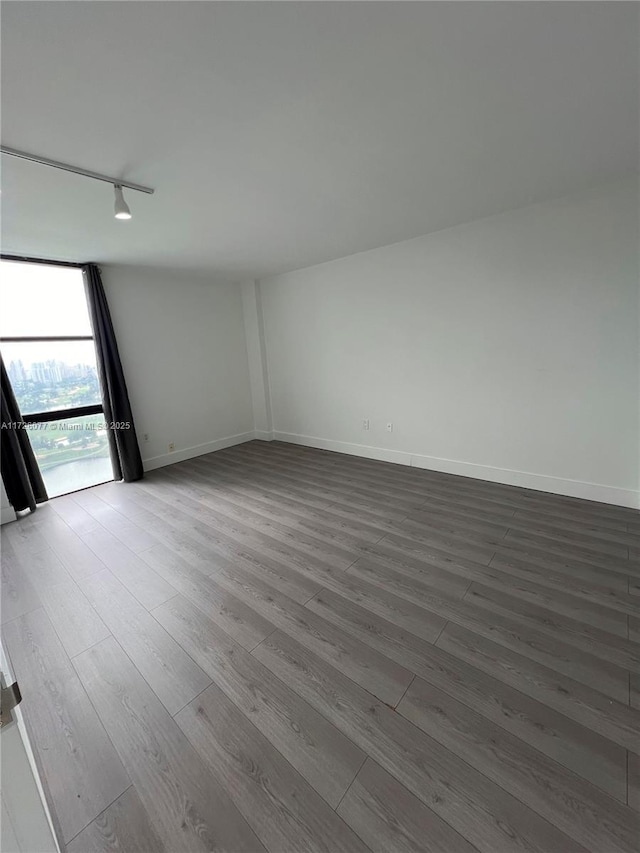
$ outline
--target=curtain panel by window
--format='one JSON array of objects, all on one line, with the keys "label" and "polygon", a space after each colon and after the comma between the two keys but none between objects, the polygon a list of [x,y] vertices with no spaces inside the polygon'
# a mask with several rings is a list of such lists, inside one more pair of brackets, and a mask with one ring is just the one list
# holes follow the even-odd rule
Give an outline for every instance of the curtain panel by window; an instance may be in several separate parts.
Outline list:
[{"label": "curtain panel by window", "polygon": [[143,475],[143,467],[124,375],[108,306],[98,267],[94,264],[83,265],[85,288],[97,354],[98,373],[102,394],[105,420],[108,426],[109,443],[115,479],[123,479],[127,482],[141,479]]},{"label": "curtain panel by window", "polygon": [[24,422],[3,362],[0,356],[1,390],[1,414],[2,426],[0,438],[1,453],[0,466],[8,500],[17,512],[28,509],[35,510],[36,504],[46,501],[48,497],[44,483],[37,464]]}]

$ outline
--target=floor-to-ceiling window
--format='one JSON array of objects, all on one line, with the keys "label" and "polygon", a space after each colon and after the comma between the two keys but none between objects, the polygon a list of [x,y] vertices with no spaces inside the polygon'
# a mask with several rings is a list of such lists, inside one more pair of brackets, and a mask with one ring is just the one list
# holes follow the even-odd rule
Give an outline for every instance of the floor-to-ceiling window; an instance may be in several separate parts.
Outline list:
[{"label": "floor-to-ceiling window", "polygon": [[81,271],[79,267],[1,260],[0,265],[0,346],[4,362],[28,432],[49,496],[53,497],[113,479],[96,364],[96,355]]}]

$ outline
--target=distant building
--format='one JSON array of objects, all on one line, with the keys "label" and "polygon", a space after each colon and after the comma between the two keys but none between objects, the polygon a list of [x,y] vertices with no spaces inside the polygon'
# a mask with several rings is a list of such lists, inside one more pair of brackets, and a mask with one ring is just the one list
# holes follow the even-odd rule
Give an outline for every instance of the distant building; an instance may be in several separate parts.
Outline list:
[{"label": "distant building", "polygon": [[12,382],[25,382],[29,377],[21,359],[16,361],[11,361],[8,368],[8,373],[9,377]]},{"label": "distant building", "polygon": [[7,371],[11,382],[16,383],[31,380],[36,383],[50,385],[65,380],[92,380],[97,381],[97,372],[95,366],[79,363],[72,365],[52,359],[45,362],[33,362],[26,368],[22,360],[14,360],[10,362]]}]

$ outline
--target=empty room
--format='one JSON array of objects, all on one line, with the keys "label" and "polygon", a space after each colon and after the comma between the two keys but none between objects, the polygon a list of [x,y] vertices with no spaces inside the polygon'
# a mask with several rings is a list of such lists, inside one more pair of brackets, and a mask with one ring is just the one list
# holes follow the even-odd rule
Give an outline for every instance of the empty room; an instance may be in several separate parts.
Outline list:
[{"label": "empty room", "polygon": [[637,2],[361,2],[1,0],[0,336],[2,421],[0,851],[7,853],[633,853],[640,848],[640,10]]}]

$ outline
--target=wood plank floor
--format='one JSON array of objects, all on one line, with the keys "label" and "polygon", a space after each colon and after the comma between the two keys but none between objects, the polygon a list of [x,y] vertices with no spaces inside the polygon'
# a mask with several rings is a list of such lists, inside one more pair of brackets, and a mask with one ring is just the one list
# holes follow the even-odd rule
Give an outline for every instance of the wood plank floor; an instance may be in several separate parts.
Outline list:
[{"label": "wood plank floor", "polygon": [[253,442],[154,471],[138,484],[108,484],[53,500],[2,530],[2,618],[4,643],[23,689],[23,709],[62,846],[72,853],[181,853],[185,851],[320,851],[537,853],[628,853],[640,849],[640,512],[280,443]]}]

